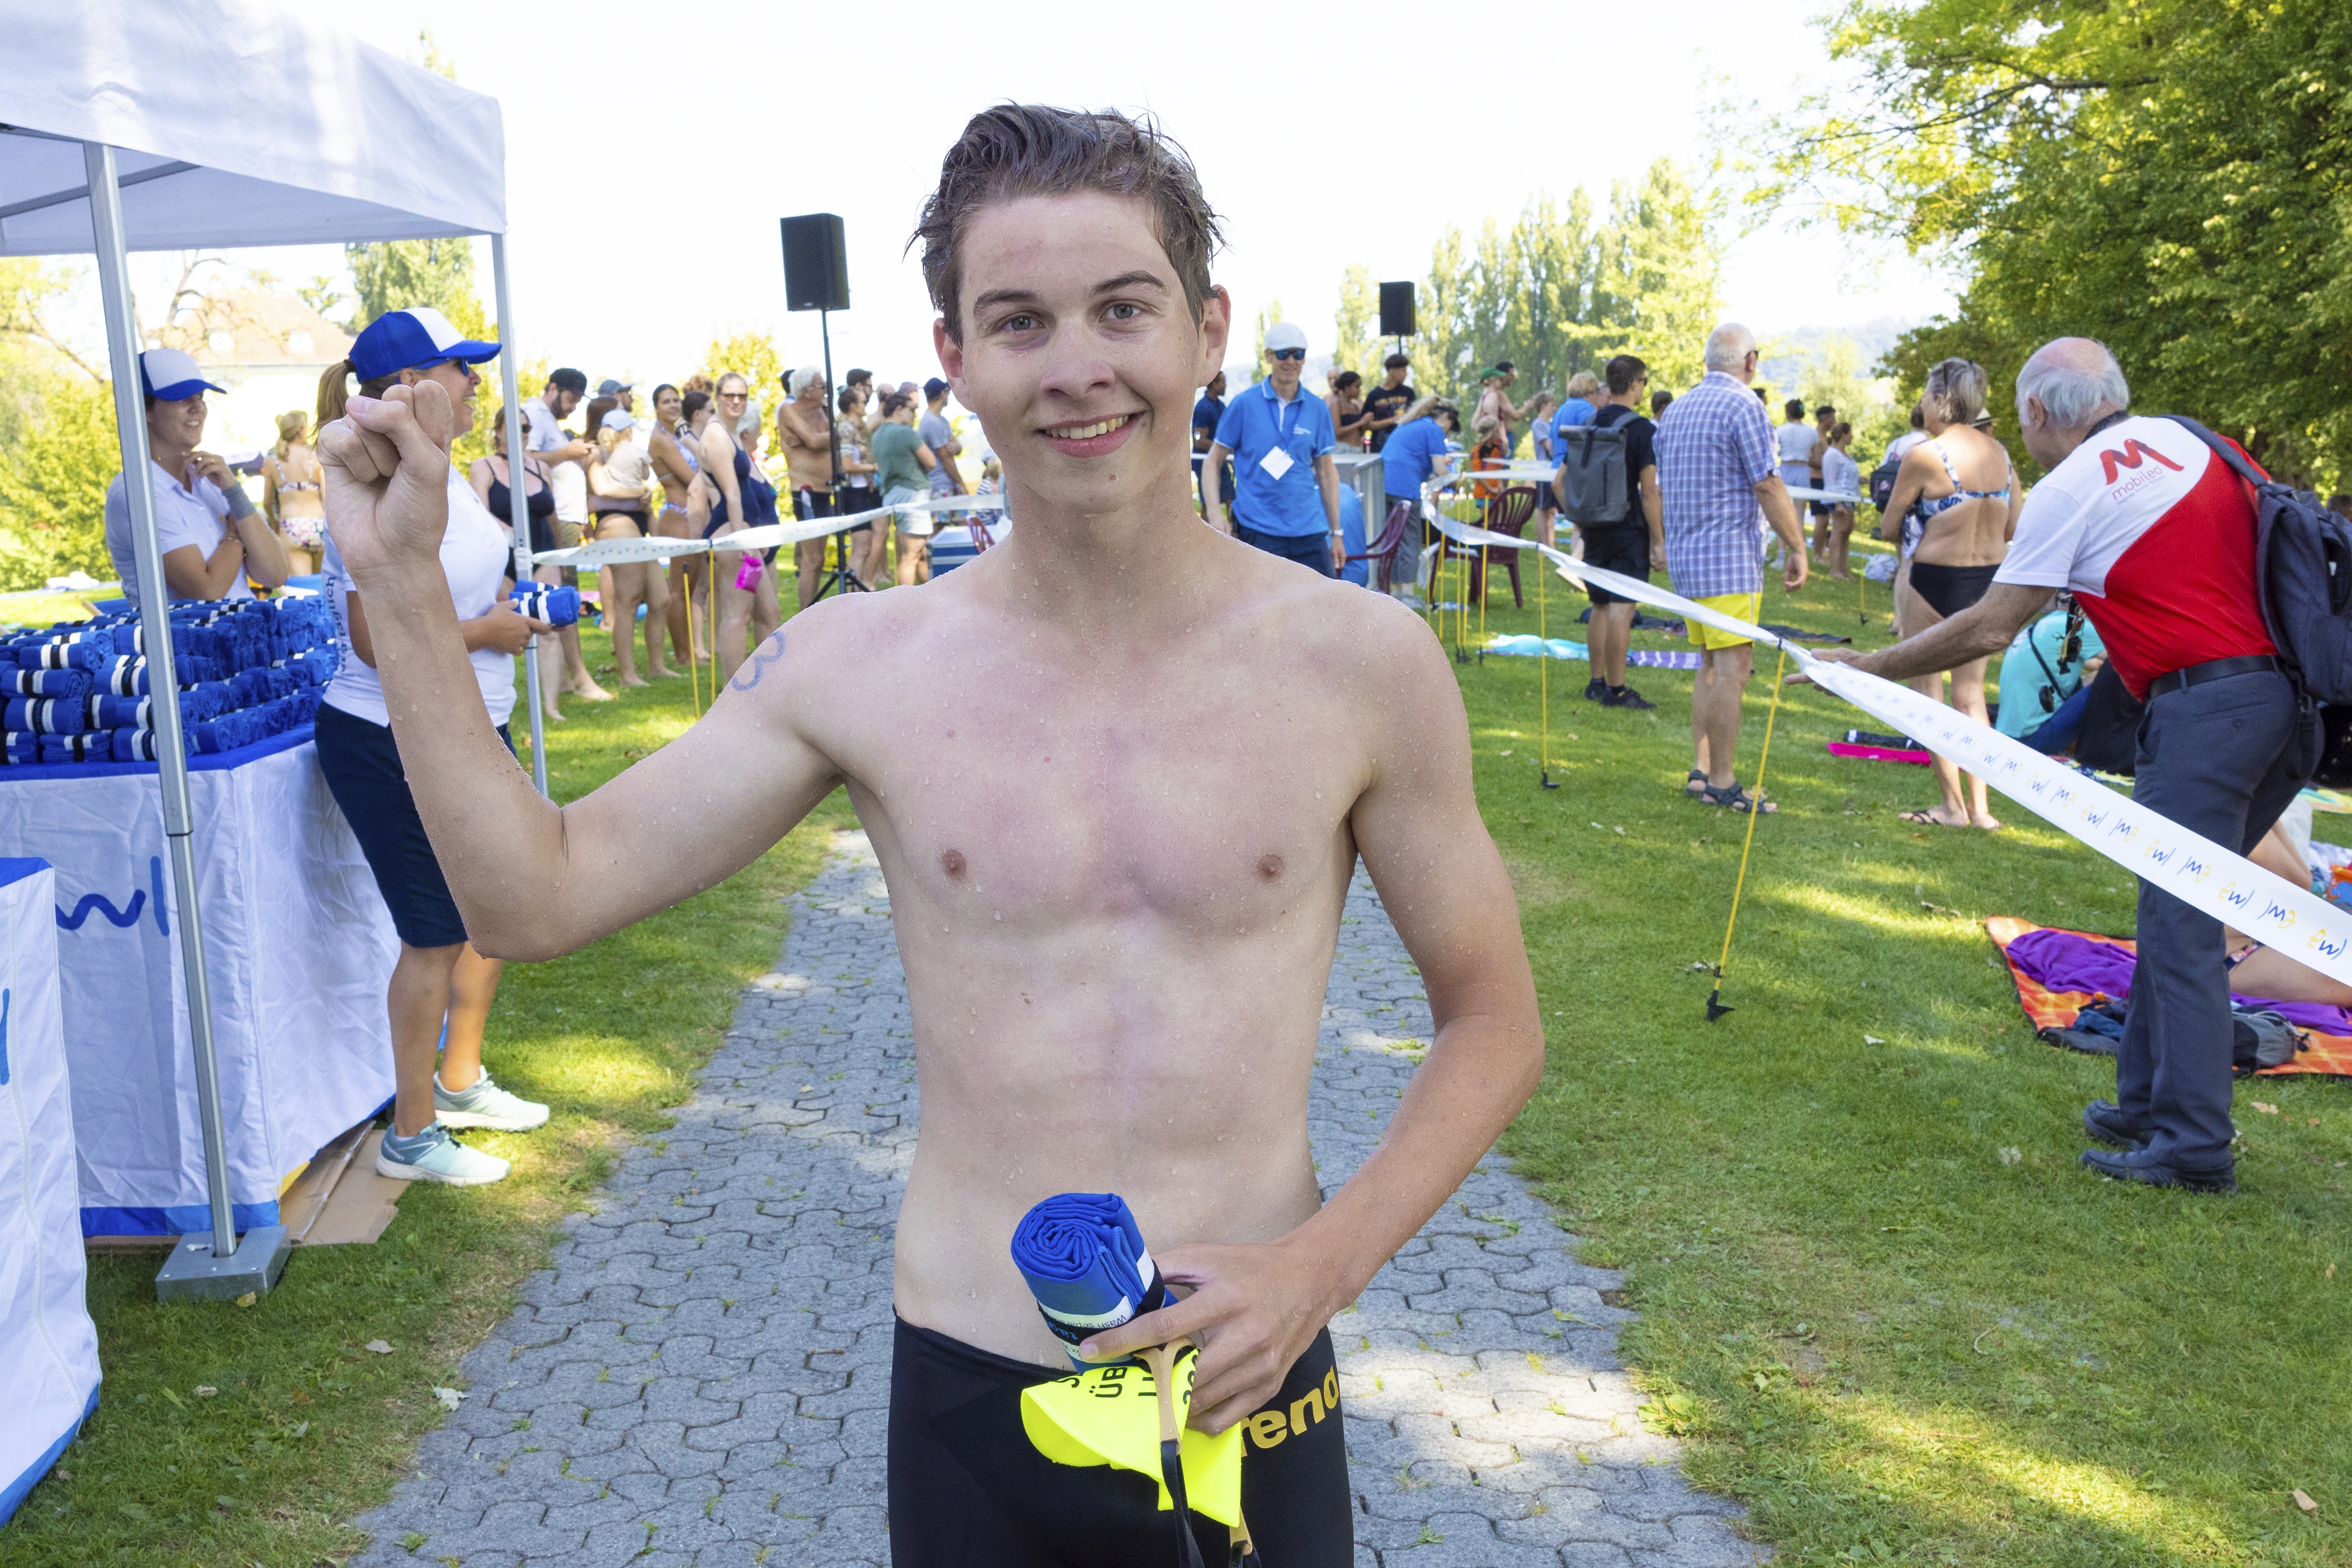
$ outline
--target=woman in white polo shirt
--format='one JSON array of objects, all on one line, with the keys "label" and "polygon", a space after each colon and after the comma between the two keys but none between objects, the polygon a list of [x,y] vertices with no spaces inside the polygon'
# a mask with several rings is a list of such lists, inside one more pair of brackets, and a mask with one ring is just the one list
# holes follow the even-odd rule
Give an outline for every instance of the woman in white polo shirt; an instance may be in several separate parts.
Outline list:
[{"label": "woman in white polo shirt", "polygon": [[[286,581],[287,559],[277,535],[219,455],[198,449],[208,414],[205,392],[224,390],[204,380],[191,355],[178,350],[155,349],[139,355],[151,457],[150,485],[167,590],[173,598],[205,600],[254,597],[247,578],[275,589]],[[137,603],[140,589],[123,476],[118,474],[109,486],[104,501],[104,538],[125,597]]]},{"label": "woman in white polo shirt", "polygon": [[[374,664],[365,610],[335,547],[331,507],[327,521],[324,591],[336,614],[340,664],[316,716],[315,743],[321,771],[357,838],[390,910],[401,946],[387,994],[397,1088],[393,1127],[381,1143],[375,1169],[386,1177],[476,1186],[503,1178],[509,1162],[457,1143],[450,1128],[525,1131],[547,1121],[548,1109],[499,1088],[480,1063],[481,1039],[502,966],[472,947],[408,789]],[[515,700],[514,664],[531,633],[552,628],[518,614],[508,603],[512,546],[507,529],[453,468],[440,558],[486,709],[503,737]],[[419,308],[386,312],[358,335],[348,360],[329,369],[319,385],[319,427],[343,417],[348,377],[357,375],[362,395],[381,396],[391,385],[438,381],[449,393],[453,439],[472,428],[478,376],[472,367],[497,355],[500,345],[467,340],[436,310]]]}]

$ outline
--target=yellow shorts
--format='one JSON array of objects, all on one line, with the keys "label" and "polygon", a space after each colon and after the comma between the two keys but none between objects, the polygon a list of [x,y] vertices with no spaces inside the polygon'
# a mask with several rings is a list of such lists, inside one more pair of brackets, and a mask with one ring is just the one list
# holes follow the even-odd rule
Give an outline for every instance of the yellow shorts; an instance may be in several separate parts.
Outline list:
[{"label": "yellow shorts", "polygon": [[[1755,622],[1760,614],[1761,591],[1723,594],[1697,599],[1694,602],[1736,619]],[[1726,632],[1694,619],[1687,628],[1694,644],[1703,650],[1721,649],[1751,644],[1753,640]]]}]

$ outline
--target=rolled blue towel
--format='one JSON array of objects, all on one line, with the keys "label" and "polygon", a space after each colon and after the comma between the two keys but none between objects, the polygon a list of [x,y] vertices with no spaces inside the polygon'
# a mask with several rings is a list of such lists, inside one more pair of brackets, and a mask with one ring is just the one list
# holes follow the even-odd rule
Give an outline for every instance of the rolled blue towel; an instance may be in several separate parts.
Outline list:
[{"label": "rolled blue towel", "polygon": [[[146,662],[143,657],[118,656],[97,672],[100,690],[118,695],[147,695],[150,692]],[[174,665],[179,684],[184,690],[211,678],[209,661],[200,661],[185,654],[175,654]]]},{"label": "rolled blue towel", "polygon": [[512,606],[519,613],[558,626],[575,624],[579,619],[580,599],[578,590],[535,583],[514,588],[510,597]]},{"label": "rolled blue towel", "polygon": [[88,729],[88,709],[86,701],[60,698],[19,698],[7,699],[5,714],[5,729],[13,732],[57,735],[79,734]]},{"label": "rolled blue towel", "polygon": [[93,641],[69,643],[53,642],[18,649],[16,658],[19,669],[93,670],[101,668],[117,656],[111,645]]},{"label": "rolled blue towel", "polygon": [[0,756],[9,765],[34,764],[40,761],[39,747],[41,737],[16,731],[7,731],[0,735]]},{"label": "rolled blue towel", "polygon": [[74,698],[87,697],[95,690],[96,677],[89,669],[37,670],[20,668],[0,673],[0,688],[13,695]]},{"label": "rolled blue towel", "polygon": [[75,763],[95,760],[105,761],[112,759],[111,737],[104,735],[74,734],[70,735],[46,735],[39,737],[39,761],[45,764]]},{"label": "rolled blue towel", "polygon": [[118,762],[152,761],[160,759],[156,736],[149,728],[116,728],[107,733],[111,747],[111,760]]},{"label": "rolled blue towel", "polygon": [[1031,1289],[1049,1330],[1065,1343],[1071,1363],[1081,1370],[1092,1364],[1079,1357],[1076,1347],[1087,1336],[1167,1304],[1167,1289],[1149,1254],[1132,1212],[1117,1194],[1065,1193],[1045,1200],[1029,1210],[1015,1229],[1010,1245],[1013,1260]]},{"label": "rolled blue towel", "polygon": [[143,696],[127,697],[108,695],[90,697],[92,722],[90,727],[110,730],[133,729],[150,730],[153,727],[151,699]]}]

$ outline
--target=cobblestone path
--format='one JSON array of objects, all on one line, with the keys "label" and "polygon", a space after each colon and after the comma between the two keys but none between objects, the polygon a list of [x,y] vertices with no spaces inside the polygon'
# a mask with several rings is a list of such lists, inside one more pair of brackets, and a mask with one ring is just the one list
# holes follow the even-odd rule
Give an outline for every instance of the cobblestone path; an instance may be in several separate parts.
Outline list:
[{"label": "cobblestone path", "polygon": [[[746,989],[730,1033],[667,1137],[629,1148],[593,1211],[576,1218],[514,1315],[463,1363],[469,1397],[420,1448],[415,1477],[359,1525],[374,1535],[359,1568],[459,1562],[466,1567],[821,1568],[888,1563],[883,1459],[892,1329],[890,1279],[894,1215],[918,1128],[911,1027],[883,881],[863,834],[847,833],[824,873],[799,897],[781,967]],[[1732,1568],[1767,1556],[1733,1533],[1736,1506],[1685,1484],[1670,1441],[1644,1433],[1614,1353],[1613,1272],[1579,1265],[1548,1209],[1493,1155],[1334,1325],[1356,1500],[1357,1563],[1387,1568]],[[1314,1072],[1311,1128],[1322,1182],[1335,1187],[1373,1149],[1432,1027],[1418,979],[1365,877],[1349,894]]]}]

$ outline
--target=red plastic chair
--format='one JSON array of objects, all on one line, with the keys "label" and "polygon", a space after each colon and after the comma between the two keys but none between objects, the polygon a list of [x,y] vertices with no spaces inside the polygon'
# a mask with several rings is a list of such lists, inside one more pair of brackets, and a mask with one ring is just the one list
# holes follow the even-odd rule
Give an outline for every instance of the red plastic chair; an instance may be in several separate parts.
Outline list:
[{"label": "red plastic chair", "polygon": [[1391,506],[1380,534],[1363,553],[1347,556],[1348,564],[1361,560],[1373,562],[1373,584],[1379,591],[1389,592],[1394,579],[1398,554],[1407,534],[1417,516],[1419,504],[1411,500],[1399,500]]},{"label": "red plastic chair", "polygon": [[[1530,486],[1514,485],[1488,502],[1482,526],[1491,532],[1519,538],[1534,515],[1538,492]],[[1486,586],[1486,554],[1498,554],[1509,576],[1516,607],[1524,608],[1518,549],[1493,549],[1486,550],[1449,540],[1448,556],[1470,562],[1470,601],[1483,604]]]}]

